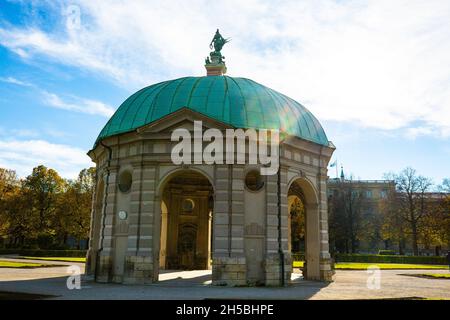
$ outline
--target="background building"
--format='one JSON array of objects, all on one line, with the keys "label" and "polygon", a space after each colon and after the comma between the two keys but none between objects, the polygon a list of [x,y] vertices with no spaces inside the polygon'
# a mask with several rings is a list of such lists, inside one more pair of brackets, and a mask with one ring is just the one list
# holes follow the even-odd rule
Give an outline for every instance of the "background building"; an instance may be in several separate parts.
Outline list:
[{"label": "background building", "polygon": [[[398,254],[414,254],[411,239],[413,234],[410,225],[410,218],[404,208],[407,204],[408,196],[403,190],[399,190],[395,180],[362,180],[346,179],[342,169],[340,177],[328,179],[327,188],[330,229],[330,249],[332,253],[377,253],[381,250],[388,250]],[[421,193],[411,193],[411,202],[417,215],[417,221],[418,255],[439,255],[445,253],[449,246],[440,228],[439,224],[445,224],[448,219],[442,211],[443,200],[450,195],[442,192],[431,192],[425,191]]]}]

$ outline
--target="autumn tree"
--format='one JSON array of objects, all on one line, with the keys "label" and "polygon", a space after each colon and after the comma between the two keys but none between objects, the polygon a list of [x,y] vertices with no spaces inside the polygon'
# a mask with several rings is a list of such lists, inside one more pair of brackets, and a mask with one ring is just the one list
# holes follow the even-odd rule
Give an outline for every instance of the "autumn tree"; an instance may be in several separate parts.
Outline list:
[{"label": "autumn tree", "polygon": [[441,191],[441,196],[437,205],[435,212],[434,226],[435,226],[436,237],[440,245],[447,245],[450,249],[450,179],[446,178],[448,179],[444,179],[442,185],[439,186],[439,190]]},{"label": "autumn tree", "polygon": [[5,202],[6,208],[4,211],[7,221],[5,232],[10,244],[14,246],[27,246],[31,245],[32,240],[36,238],[40,230],[39,230],[36,219],[32,211],[32,202],[30,198],[24,194],[24,189],[18,188]]},{"label": "autumn tree", "polygon": [[293,252],[297,252],[304,251],[305,227],[305,209],[302,201],[297,197],[295,197],[292,204],[290,208],[291,235],[291,239],[292,249]]},{"label": "autumn tree", "polygon": [[20,183],[14,170],[0,168],[0,239],[6,238],[9,232],[8,232],[10,225],[9,217],[10,215],[12,200],[20,189],[19,186]]},{"label": "autumn tree", "polygon": [[370,209],[370,205],[361,190],[351,178],[348,180],[338,181],[335,191],[329,200],[329,207],[330,239],[338,251],[349,253],[357,253],[359,246],[359,242],[367,230],[365,228],[367,225],[364,219],[365,213]]},{"label": "autumn tree", "polygon": [[32,174],[27,177],[24,181],[23,187],[24,191],[24,196],[30,200],[31,210],[33,215],[36,215],[37,221],[37,225],[43,234],[51,232],[51,223],[54,219],[53,215],[55,214],[55,206],[59,195],[63,190],[65,184],[63,179],[59,176],[57,172],[42,165],[33,168]]},{"label": "autumn tree", "polygon": [[411,235],[413,254],[418,256],[419,252],[418,247],[420,232],[423,228],[423,221],[426,214],[429,209],[427,206],[428,204],[428,192],[433,184],[430,179],[420,175],[418,175],[415,169],[409,167],[396,174],[387,174],[394,180],[398,194],[396,198],[398,202],[400,217],[408,224],[408,228]]},{"label": "autumn tree", "polygon": [[382,223],[381,228],[381,234],[382,238],[385,243],[385,249],[387,249],[390,242],[396,243],[398,247],[399,254],[404,256],[405,252],[408,230],[408,225],[401,215],[401,208],[400,203],[399,194],[394,188],[387,193],[385,198],[380,201],[379,206],[379,210],[381,214]]},{"label": "autumn tree", "polygon": [[17,187],[19,186],[19,180],[18,180],[16,172],[13,170],[6,169],[2,168],[0,168],[0,202],[12,191]]},{"label": "autumn tree", "polygon": [[13,246],[33,246],[38,245],[42,248],[57,247],[65,247],[69,235],[79,240],[88,238],[90,223],[90,215],[92,198],[95,182],[95,168],[83,169],[75,180],[68,180],[61,178],[55,170],[39,166],[33,169],[32,174],[19,181],[14,171],[0,168],[0,238],[8,239],[9,244]]},{"label": "autumn tree", "polygon": [[89,233],[90,221],[90,216],[92,201],[92,197],[94,189],[95,175],[95,168],[90,168],[88,169],[83,169],[79,174],[78,178],[74,181],[67,181],[67,186],[63,194],[60,198],[56,206],[57,210],[56,218],[59,229],[58,234],[61,243],[65,243],[69,234],[78,240],[87,238]]}]

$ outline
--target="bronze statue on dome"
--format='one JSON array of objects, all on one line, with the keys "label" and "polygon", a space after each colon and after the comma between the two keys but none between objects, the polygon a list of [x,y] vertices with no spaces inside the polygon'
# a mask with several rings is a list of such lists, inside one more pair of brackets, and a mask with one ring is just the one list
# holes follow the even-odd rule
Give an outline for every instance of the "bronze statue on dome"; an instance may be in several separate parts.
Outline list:
[{"label": "bronze statue on dome", "polygon": [[223,38],[221,34],[220,35],[219,30],[218,28],[210,44],[210,49],[213,49],[214,46],[214,52],[219,53],[221,52],[221,50],[226,43],[230,41],[229,37],[228,39]]},{"label": "bronze statue on dome", "polygon": [[230,41],[230,38],[225,39],[220,33],[218,28],[211,42],[210,43],[210,49],[214,49],[214,51],[210,52],[210,57],[205,58],[205,65],[209,65],[224,64],[224,63],[223,59],[226,57],[222,56],[221,51],[224,45]]}]

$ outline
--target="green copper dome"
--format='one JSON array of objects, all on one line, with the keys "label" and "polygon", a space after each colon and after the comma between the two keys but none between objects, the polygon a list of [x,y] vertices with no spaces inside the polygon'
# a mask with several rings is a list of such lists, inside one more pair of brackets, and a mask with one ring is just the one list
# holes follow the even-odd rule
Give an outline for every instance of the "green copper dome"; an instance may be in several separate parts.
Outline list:
[{"label": "green copper dome", "polygon": [[132,131],[185,107],[214,119],[230,125],[236,128],[276,129],[309,141],[328,146],[329,142],[325,133],[318,120],[301,104],[282,94],[249,79],[225,76],[207,76],[203,77],[186,77],[159,83],[143,88],[125,100],[105,126],[98,137],[96,143],[107,137]]}]

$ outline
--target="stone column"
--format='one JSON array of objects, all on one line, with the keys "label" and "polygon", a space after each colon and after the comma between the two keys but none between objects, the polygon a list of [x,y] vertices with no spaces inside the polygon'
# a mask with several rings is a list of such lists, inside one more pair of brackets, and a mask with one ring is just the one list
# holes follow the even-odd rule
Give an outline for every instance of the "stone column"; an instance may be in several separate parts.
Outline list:
[{"label": "stone column", "polygon": [[284,270],[285,284],[288,284],[290,282],[291,276],[293,270],[292,265],[292,260],[291,251],[289,247],[290,241],[290,231],[289,233],[290,225],[290,221],[288,203],[288,167],[281,166],[281,235],[282,247],[284,258]]},{"label": "stone column", "polygon": [[155,185],[155,167],[146,167],[143,162],[133,163],[133,182],[131,192],[131,211],[129,216],[128,247],[126,257],[124,283],[151,283],[153,280],[153,253],[152,249],[153,243],[153,228]]},{"label": "stone column", "polygon": [[226,270],[229,270],[229,277],[233,282],[234,285],[246,285],[246,274],[247,270],[246,263],[246,259],[244,249],[244,178],[244,167],[242,166],[233,165],[232,180],[232,191],[231,206],[232,210],[231,219],[231,259],[228,263]]},{"label": "stone column", "polygon": [[279,243],[278,198],[278,175],[268,175],[266,178],[266,197],[267,201],[266,228],[266,253],[264,267],[266,285],[271,286],[277,286],[281,285],[281,263],[284,263],[284,269],[285,285],[289,282],[292,269],[291,255],[288,249],[288,224],[287,173],[287,168],[282,166],[280,175],[281,225],[281,247],[285,261],[281,261],[281,256],[279,250]]},{"label": "stone column", "polygon": [[165,201],[166,207],[165,205],[164,210],[161,206],[161,215],[160,236],[159,259],[159,269],[165,269],[167,264],[167,253],[168,231],[168,217],[167,200],[163,196],[161,200]]},{"label": "stone column", "polygon": [[[95,189],[94,193],[92,197],[91,206],[90,226],[89,239],[89,245],[86,257],[85,275],[94,278],[95,276],[95,266],[96,264],[99,245],[99,235],[95,234],[95,230],[100,230],[96,224],[98,223],[98,219],[95,218],[102,214],[103,204],[103,199],[98,199],[101,195],[103,198],[103,192],[98,188],[105,186],[99,182],[103,179],[102,175],[99,170],[97,174],[97,178],[95,182]],[[102,206],[100,209],[98,203],[100,201],[102,202]]]},{"label": "stone column", "polygon": [[212,278],[214,285],[244,285],[246,282],[246,270],[244,250],[244,226],[243,197],[243,168],[239,167],[224,165],[216,166],[215,183],[215,203],[213,217],[214,250],[213,255]]},{"label": "stone column", "polygon": [[305,206],[306,217],[305,222],[306,237],[305,238],[305,266],[303,271],[305,279],[312,280],[320,280],[320,242],[319,221],[320,217],[319,212],[319,208],[318,204],[308,204],[308,202]]},{"label": "stone column", "polygon": [[318,181],[320,188],[319,197],[320,201],[319,205],[320,215],[319,229],[320,235],[320,280],[325,281],[332,281],[333,272],[331,268],[331,259],[329,251],[329,244],[328,221],[328,212],[327,208],[328,204],[327,199],[327,177],[326,168],[321,168],[321,173],[318,177]]},{"label": "stone column", "polygon": [[210,211],[208,208],[208,214],[207,219],[208,217],[207,226],[207,230],[208,244],[207,253],[208,251],[207,258],[207,269],[211,270],[212,268],[211,260],[212,258],[212,245],[211,241],[208,240],[211,239],[212,231],[212,217],[213,211]]},{"label": "stone column", "polygon": [[101,220],[100,247],[96,272],[96,280],[99,282],[110,282],[112,275],[112,267],[113,260],[112,260],[114,244],[113,234],[115,221],[116,207],[117,182],[118,166],[112,165],[106,169],[106,174],[105,181],[106,179],[105,192],[106,194],[104,207],[106,206]]}]

